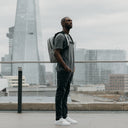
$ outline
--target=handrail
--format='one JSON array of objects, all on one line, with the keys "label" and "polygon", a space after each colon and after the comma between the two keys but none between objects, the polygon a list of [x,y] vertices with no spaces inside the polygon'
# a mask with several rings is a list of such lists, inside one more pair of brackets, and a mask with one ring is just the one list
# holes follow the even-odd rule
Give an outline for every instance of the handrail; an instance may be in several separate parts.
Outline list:
[{"label": "handrail", "polygon": [[[49,61],[0,61],[1,64],[9,64],[22,63],[49,63],[54,64]],[[98,60],[100,61],[93,60],[91,61],[75,61],[75,63],[128,63],[128,61],[102,61]]]}]

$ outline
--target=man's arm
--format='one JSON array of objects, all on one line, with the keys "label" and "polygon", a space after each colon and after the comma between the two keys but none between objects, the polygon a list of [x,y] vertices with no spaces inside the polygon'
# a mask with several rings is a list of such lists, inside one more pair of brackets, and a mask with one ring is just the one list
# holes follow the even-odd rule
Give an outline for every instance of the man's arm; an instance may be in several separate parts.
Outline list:
[{"label": "man's arm", "polygon": [[60,49],[56,49],[54,52],[54,54],[56,58],[58,63],[59,63],[64,67],[65,71],[72,72],[70,68],[66,65],[62,58],[60,53]]}]

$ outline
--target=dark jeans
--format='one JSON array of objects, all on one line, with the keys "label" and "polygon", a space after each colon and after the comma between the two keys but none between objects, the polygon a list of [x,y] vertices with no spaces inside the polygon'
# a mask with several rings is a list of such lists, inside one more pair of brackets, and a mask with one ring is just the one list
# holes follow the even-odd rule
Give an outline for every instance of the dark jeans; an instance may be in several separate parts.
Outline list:
[{"label": "dark jeans", "polygon": [[60,71],[58,71],[57,74],[57,85],[56,96],[55,100],[56,114],[56,120],[59,120],[61,118],[66,118],[67,116],[68,111],[67,104],[68,95],[70,91],[70,84],[72,80],[73,74],[72,72]]}]

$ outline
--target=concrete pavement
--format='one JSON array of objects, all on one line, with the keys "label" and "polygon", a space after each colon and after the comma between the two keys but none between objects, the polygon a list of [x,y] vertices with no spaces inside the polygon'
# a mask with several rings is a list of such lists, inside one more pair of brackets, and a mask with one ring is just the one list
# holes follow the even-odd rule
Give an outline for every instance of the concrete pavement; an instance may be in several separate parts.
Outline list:
[{"label": "concrete pavement", "polygon": [[125,112],[119,111],[70,111],[70,116],[78,121],[78,124],[76,124],[69,126],[58,126],[54,125],[55,113],[54,111],[25,111],[21,114],[17,114],[17,112],[15,111],[8,112],[6,111],[1,111],[0,114],[0,128],[127,128],[128,126],[128,113],[126,110]]}]

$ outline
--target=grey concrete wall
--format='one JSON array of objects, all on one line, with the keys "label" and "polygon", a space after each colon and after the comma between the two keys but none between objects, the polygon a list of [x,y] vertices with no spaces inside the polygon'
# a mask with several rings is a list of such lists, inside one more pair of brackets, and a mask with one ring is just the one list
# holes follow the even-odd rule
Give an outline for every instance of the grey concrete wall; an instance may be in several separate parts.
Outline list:
[{"label": "grey concrete wall", "polygon": [[[68,106],[69,110],[74,111],[127,111],[128,109],[128,103],[87,103],[89,104],[81,103],[82,104],[78,103],[72,103],[68,104]],[[55,104],[53,103],[23,103],[22,108],[23,111],[54,111],[55,109]],[[17,104],[13,103],[1,103],[0,106],[0,111],[17,111]]]}]

